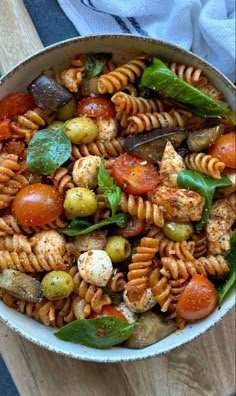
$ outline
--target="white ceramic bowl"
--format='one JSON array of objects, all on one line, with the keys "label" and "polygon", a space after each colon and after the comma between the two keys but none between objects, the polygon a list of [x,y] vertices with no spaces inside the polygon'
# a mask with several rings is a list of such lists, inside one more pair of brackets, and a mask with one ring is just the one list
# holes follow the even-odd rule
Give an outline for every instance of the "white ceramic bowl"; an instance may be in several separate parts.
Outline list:
[{"label": "white ceramic bowl", "polygon": [[[235,86],[218,71],[200,58],[187,51],[166,42],[134,36],[124,35],[101,35],[77,38],[64,41],[40,51],[17,65],[7,74],[2,78],[0,86],[0,99],[12,92],[26,90],[26,86],[43,71],[52,67],[56,70],[61,70],[69,65],[69,61],[75,54],[87,52],[112,52],[118,62],[122,63],[141,53],[151,53],[164,60],[170,60],[187,64],[201,68],[204,73],[215,86],[223,92],[232,108],[235,108]],[[144,349],[134,350],[121,347],[117,347],[107,350],[97,350],[77,344],[61,341],[53,335],[55,329],[47,327],[9,308],[0,301],[0,319],[12,329],[22,336],[40,346],[52,351],[78,359],[99,362],[113,362],[128,361],[157,356],[193,340],[221,320],[235,305],[235,290],[231,290],[220,309],[216,309],[209,317],[192,325],[187,326],[184,330],[178,331],[159,342]]]}]

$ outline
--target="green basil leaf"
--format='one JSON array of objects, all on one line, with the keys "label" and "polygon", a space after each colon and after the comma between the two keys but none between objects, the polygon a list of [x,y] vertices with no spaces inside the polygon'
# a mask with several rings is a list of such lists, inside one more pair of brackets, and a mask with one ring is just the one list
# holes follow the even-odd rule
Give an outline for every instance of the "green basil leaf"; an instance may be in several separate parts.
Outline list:
[{"label": "green basil leaf", "polygon": [[123,292],[113,292],[106,286],[104,287],[103,288],[104,293],[108,295],[109,296],[111,300],[113,305],[119,305],[123,300]]},{"label": "green basil leaf", "polygon": [[161,60],[154,58],[153,63],[144,70],[141,80],[141,85],[156,91],[162,91],[169,97],[187,106],[193,112],[200,116],[213,117],[224,116],[231,110],[222,103],[214,99],[200,90],[178,78],[176,74],[165,65]]},{"label": "green basil leaf", "polygon": [[104,59],[101,58],[101,54],[88,54],[86,59],[84,67],[86,72],[86,78],[89,79],[93,78],[101,74],[103,68],[105,64],[105,63]]},{"label": "green basil leaf", "polygon": [[225,257],[230,269],[225,283],[224,284],[217,287],[218,295],[218,304],[221,305],[226,295],[235,283],[236,281],[236,228],[233,232],[230,243],[230,250],[228,254]]},{"label": "green basil leaf", "polygon": [[196,171],[192,170],[183,170],[178,174],[177,181],[179,188],[189,189],[197,192],[205,198],[205,205],[204,205],[202,217],[200,221],[196,223],[196,230],[200,230],[205,223],[208,217],[210,209],[211,209],[213,196],[216,188],[221,187],[227,187],[232,185],[230,179],[223,175],[220,179],[215,179]]},{"label": "green basil leaf", "polygon": [[67,135],[64,133],[63,129],[45,129],[41,130],[34,135],[30,141],[27,152],[27,163],[29,168],[32,172],[37,173],[43,175],[49,175],[57,169],[70,157],[72,148],[71,142]]},{"label": "green basil leaf", "polygon": [[96,224],[92,224],[92,223],[86,220],[83,220],[79,218],[74,219],[66,228],[62,229],[58,229],[59,232],[61,232],[66,235],[71,236],[81,235],[89,233],[93,231],[102,227],[107,226],[114,223],[120,227],[125,227],[127,224],[128,218],[127,214],[123,213],[117,213],[116,215],[112,217],[108,217],[107,219],[103,220]]},{"label": "green basil leaf", "polygon": [[121,192],[121,187],[117,186],[113,179],[106,171],[103,163],[103,159],[101,159],[98,175],[98,187],[105,197],[107,197],[111,207],[112,212],[112,216],[114,216],[117,210],[118,206],[120,202]]},{"label": "green basil leaf", "polygon": [[54,333],[56,337],[64,341],[67,341],[75,343],[79,343],[91,347],[99,349],[106,349],[121,343],[131,336],[132,332],[133,332],[134,324],[130,324],[126,321],[120,318],[115,317],[111,316],[105,317],[100,317],[93,319],[84,319],[76,320],[65,326]]}]

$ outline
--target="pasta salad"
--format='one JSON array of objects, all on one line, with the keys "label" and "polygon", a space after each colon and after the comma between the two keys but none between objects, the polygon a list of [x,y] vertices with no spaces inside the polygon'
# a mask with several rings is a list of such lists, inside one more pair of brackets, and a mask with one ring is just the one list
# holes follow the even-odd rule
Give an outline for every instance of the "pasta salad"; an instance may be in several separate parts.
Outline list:
[{"label": "pasta salad", "polygon": [[109,53],[91,53],[75,55],[68,68],[57,73],[42,73],[29,84],[25,92],[13,92],[0,101],[0,299],[8,306],[47,326],[55,327],[55,336],[66,341],[75,342],[102,349],[120,345],[130,348],[144,348],[166,337],[178,328],[182,329],[188,324],[205,318],[219,306],[235,281],[236,160],[235,117],[224,96],[208,79],[200,69],[174,62],[167,62],[148,54],[139,54],[124,64],[116,64]]}]

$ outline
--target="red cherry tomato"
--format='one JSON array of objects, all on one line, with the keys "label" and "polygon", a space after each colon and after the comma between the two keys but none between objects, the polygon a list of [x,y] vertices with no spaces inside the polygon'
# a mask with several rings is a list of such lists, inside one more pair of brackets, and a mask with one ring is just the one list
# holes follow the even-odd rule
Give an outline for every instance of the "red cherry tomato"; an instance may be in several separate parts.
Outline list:
[{"label": "red cherry tomato", "polygon": [[225,134],[219,137],[214,144],[211,145],[208,149],[208,154],[209,154],[225,163],[227,167],[234,168],[236,168],[236,134],[232,132],[232,133]]},{"label": "red cherry tomato", "polygon": [[209,315],[215,308],[217,304],[217,292],[213,284],[207,278],[202,275],[196,274],[192,278],[189,283],[180,295],[177,305],[176,310],[177,315],[186,320],[192,321],[201,319]]},{"label": "red cherry tomato", "polygon": [[11,120],[9,119],[5,119],[1,121],[0,122],[0,141],[2,141],[8,139],[12,136],[11,127],[10,128]]},{"label": "red cherry tomato", "polygon": [[100,118],[98,119],[107,118],[111,118],[115,116],[115,107],[114,105],[109,98],[104,95],[99,95],[95,96],[90,96],[83,99],[79,102],[77,109],[77,116],[81,116],[85,115],[92,118]]},{"label": "red cherry tomato", "polygon": [[127,153],[124,153],[117,158],[114,162],[113,169],[113,176],[118,185],[127,193],[136,195],[140,195],[145,194],[150,191],[156,188],[159,183],[160,179],[158,171],[154,165],[134,155],[131,155]]},{"label": "red cherry tomato", "polygon": [[111,230],[113,230],[113,234],[121,236],[125,238],[131,238],[139,235],[144,231],[145,225],[146,224],[145,220],[141,220],[136,217],[130,216],[127,223],[126,227],[122,228],[118,227],[115,227]]},{"label": "red cherry tomato", "polygon": [[42,225],[46,224],[54,220],[62,213],[63,209],[63,198],[54,187],[45,184],[39,183],[29,185],[22,188],[16,195],[13,202],[12,208],[13,214],[20,225],[29,225],[33,226]]},{"label": "red cherry tomato", "polygon": [[93,312],[90,316],[89,318],[92,319],[92,318],[108,316],[114,316],[120,318],[124,320],[126,320],[125,316],[119,311],[114,307],[111,305],[104,305],[101,312],[99,313],[97,313]]},{"label": "red cherry tomato", "polygon": [[0,120],[2,120],[6,118],[12,118],[12,117],[17,115],[21,115],[28,111],[34,109],[36,106],[32,97],[32,96],[26,93],[22,92],[18,92],[10,94],[0,101]]}]

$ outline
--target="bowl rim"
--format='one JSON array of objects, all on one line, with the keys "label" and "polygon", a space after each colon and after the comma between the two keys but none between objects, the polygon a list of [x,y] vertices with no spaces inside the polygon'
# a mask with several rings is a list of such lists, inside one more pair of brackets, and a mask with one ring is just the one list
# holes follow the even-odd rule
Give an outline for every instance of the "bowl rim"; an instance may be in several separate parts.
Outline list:
[{"label": "bowl rim", "polygon": [[[160,351],[155,351],[144,353],[147,348],[139,349],[140,352],[138,356],[127,356],[127,354],[121,356],[120,359],[111,355],[100,358],[100,357],[91,355],[81,355],[77,352],[68,352],[52,345],[37,338],[37,335],[33,336],[27,333],[24,329],[19,327],[2,313],[1,310],[2,301],[0,301],[0,320],[15,332],[29,341],[52,352],[55,352],[61,355],[85,361],[110,363],[131,361],[142,360],[159,356],[172,351],[177,348],[187,344],[204,334],[215,325],[221,322],[224,317],[232,310],[235,308],[235,304],[229,305],[226,307],[222,315],[209,323],[207,323],[202,331],[192,335],[185,341],[176,342],[175,345],[168,348],[164,348]],[[182,48],[177,45],[162,40],[129,34],[93,34],[91,35],[74,37],[54,43],[31,54],[16,64],[0,78],[0,90],[2,84],[13,76],[22,67],[41,56],[55,49],[62,48],[70,44],[89,40],[100,40],[110,38],[115,40],[118,39],[140,40],[143,42],[147,42],[169,48],[170,49],[176,51],[176,50],[199,61],[209,72],[213,73],[221,80],[223,80],[229,90],[236,92],[236,87],[224,74],[199,56],[188,50]]]}]

